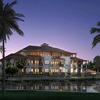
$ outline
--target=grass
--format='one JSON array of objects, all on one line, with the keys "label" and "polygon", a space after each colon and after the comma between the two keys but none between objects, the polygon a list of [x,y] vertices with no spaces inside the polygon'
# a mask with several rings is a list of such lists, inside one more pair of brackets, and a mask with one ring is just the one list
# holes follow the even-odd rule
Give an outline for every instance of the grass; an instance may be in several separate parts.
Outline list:
[{"label": "grass", "polygon": [[[40,79],[36,78],[38,79],[32,78],[34,79],[27,79],[29,78],[25,79],[24,78],[20,79],[16,79],[16,77],[14,80],[10,79],[6,79],[6,82],[10,82],[8,81],[13,82],[23,82],[21,81],[30,82],[39,82],[37,81],[41,82],[39,81],[44,82],[53,82],[51,81],[55,82],[53,81],[59,81],[63,82],[68,81],[87,81],[92,80],[90,81],[100,80],[100,78],[95,78],[97,77],[93,78],[89,78],[85,77],[87,78],[83,78],[79,77],[81,78],[48,78],[42,79],[38,78]],[[2,81],[1,77],[0,80],[1,81]]]},{"label": "grass", "polygon": [[39,91],[6,91],[6,93],[4,96],[0,90],[0,100],[12,100],[10,99],[15,100],[99,100],[100,98],[100,93],[78,93],[76,92],[77,93],[71,92],[53,92],[41,91],[43,92]]},{"label": "grass", "polygon": [[[64,78],[58,78],[60,79],[56,78],[52,79],[53,78],[49,79],[17,79],[17,81],[15,77],[15,80],[6,79],[6,81],[19,82],[23,81],[28,82],[36,82],[41,81],[45,82],[46,81],[50,82],[55,81],[68,81],[66,80],[71,81],[86,81],[93,80],[91,81],[100,80],[100,78],[70,78],[66,79],[68,78],[62,79]],[[1,78],[0,82],[2,80]]]}]

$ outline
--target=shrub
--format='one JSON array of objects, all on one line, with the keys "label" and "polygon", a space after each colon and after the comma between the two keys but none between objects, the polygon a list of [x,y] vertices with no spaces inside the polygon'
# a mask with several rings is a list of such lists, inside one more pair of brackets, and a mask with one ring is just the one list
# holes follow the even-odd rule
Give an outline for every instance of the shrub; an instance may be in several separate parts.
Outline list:
[{"label": "shrub", "polygon": [[19,69],[16,67],[12,67],[10,66],[6,68],[5,69],[6,74],[10,75],[8,76],[12,75],[12,76],[17,73],[18,73]]},{"label": "shrub", "polygon": [[7,62],[6,67],[10,67],[11,66],[11,62],[9,62],[11,61]]},{"label": "shrub", "polygon": [[16,63],[16,66],[20,69],[22,69],[25,65],[25,63],[23,59],[19,59]]}]

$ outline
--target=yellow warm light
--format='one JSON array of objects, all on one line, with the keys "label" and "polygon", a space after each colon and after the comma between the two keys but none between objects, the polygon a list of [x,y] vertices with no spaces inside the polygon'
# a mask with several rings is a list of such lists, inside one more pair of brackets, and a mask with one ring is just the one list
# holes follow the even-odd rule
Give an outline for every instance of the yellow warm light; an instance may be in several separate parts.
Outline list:
[{"label": "yellow warm light", "polygon": [[45,69],[45,72],[49,72],[49,69]]},{"label": "yellow warm light", "polygon": [[56,72],[59,72],[58,68],[57,70],[56,68]]},{"label": "yellow warm light", "polygon": [[66,73],[68,71],[66,68]]},{"label": "yellow warm light", "polygon": [[33,69],[31,69],[31,72],[33,72]]},{"label": "yellow warm light", "polygon": [[54,72],[54,69],[51,69],[51,72]]},{"label": "yellow warm light", "polygon": [[31,64],[33,64],[33,60],[31,60]]},{"label": "yellow warm light", "polygon": [[22,69],[22,72],[24,72],[24,69]]},{"label": "yellow warm light", "polygon": [[62,69],[62,67],[59,68]]},{"label": "yellow warm light", "polygon": [[37,72],[36,68],[35,70],[35,74]]},{"label": "yellow warm light", "polygon": [[49,64],[49,60],[45,60],[45,64]]},{"label": "yellow warm light", "polygon": [[37,70],[39,74],[39,69],[37,69]]}]

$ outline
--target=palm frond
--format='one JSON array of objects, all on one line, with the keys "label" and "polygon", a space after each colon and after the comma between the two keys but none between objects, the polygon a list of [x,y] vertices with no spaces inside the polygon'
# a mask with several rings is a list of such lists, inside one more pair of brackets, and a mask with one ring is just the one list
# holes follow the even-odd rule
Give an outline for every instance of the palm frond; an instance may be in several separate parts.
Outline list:
[{"label": "palm frond", "polygon": [[24,20],[19,17],[26,17],[22,14],[18,13],[16,13],[14,9],[11,8],[18,2],[16,0],[9,4],[8,2],[5,6],[4,6],[2,1],[4,0],[0,0],[0,5],[3,5],[1,6],[0,7],[1,14],[0,12],[1,15],[0,20],[0,29],[3,29],[1,30],[0,31],[0,41],[2,41],[3,39],[3,35],[4,33],[4,38],[5,42],[7,38],[10,39],[10,37],[13,33],[12,30],[16,31],[19,35],[23,36],[25,34],[23,32],[19,27],[17,23],[17,21],[23,21],[24,23]]},{"label": "palm frond", "polygon": [[6,9],[11,9],[16,3],[17,5],[17,1],[16,0],[14,1],[10,4],[6,5]]},{"label": "palm frond", "polygon": [[95,36],[92,44],[92,48],[94,48],[100,41],[100,34],[96,35],[98,36]]},{"label": "palm frond", "polygon": [[24,15],[19,13],[15,13],[15,16],[18,17],[26,17]]},{"label": "palm frond", "polygon": [[96,33],[100,33],[100,29],[98,28],[93,28],[95,27],[91,28],[90,33],[92,34]]},{"label": "palm frond", "polygon": [[17,4],[17,0],[13,1],[9,6],[10,7],[15,6],[13,5]]},{"label": "palm frond", "polygon": [[9,4],[8,2],[4,7],[4,11],[8,8]]},{"label": "palm frond", "polygon": [[20,35],[23,36],[25,34],[23,32],[19,27],[16,21],[12,20],[8,20],[9,27],[15,31]]},{"label": "palm frond", "polygon": [[12,9],[7,9],[7,10],[3,12],[5,12],[4,15],[6,17],[15,16],[14,13],[15,15],[15,11]]},{"label": "palm frond", "polygon": [[24,23],[24,20],[20,18],[16,17],[11,18],[17,21],[23,21]]},{"label": "palm frond", "polygon": [[2,14],[3,6],[4,5],[3,0],[0,0],[0,16]]}]

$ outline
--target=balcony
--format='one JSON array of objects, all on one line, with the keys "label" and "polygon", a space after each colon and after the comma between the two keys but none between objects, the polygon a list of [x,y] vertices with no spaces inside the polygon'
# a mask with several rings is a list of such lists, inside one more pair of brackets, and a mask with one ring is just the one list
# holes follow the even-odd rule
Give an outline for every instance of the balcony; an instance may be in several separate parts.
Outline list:
[{"label": "balcony", "polygon": [[60,56],[55,56],[52,58],[59,58],[60,60]]},{"label": "balcony", "polygon": [[43,63],[37,64],[39,63],[34,64],[30,63],[32,64],[28,64],[28,67],[43,67]]},{"label": "balcony", "polygon": [[54,65],[56,64],[51,64],[51,67],[64,67],[64,64],[60,64]]}]

